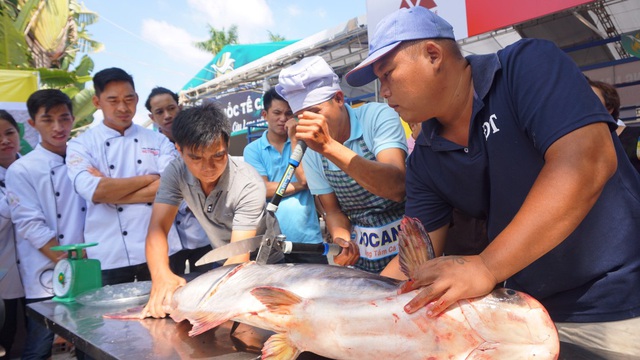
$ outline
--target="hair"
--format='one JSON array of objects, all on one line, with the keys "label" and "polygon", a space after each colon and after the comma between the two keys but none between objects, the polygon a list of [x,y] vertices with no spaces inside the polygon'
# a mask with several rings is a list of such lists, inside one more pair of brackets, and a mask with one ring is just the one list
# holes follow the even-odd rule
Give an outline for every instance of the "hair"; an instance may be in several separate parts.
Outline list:
[{"label": "hair", "polygon": [[64,105],[68,108],[70,112],[73,112],[72,100],[63,92],[57,89],[42,89],[31,94],[27,101],[27,107],[30,118],[34,121],[36,120],[36,116],[40,108],[44,107],[46,113],[52,108],[59,105]]},{"label": "hair", "polygon": [[146,106],[147,110],[151,111],[151,106],[150,102],[152,98],[158,95],[167,94],[171,95],[171,96],[175,101],[177,105],[179,103],[179,99],[178,95],[174,92],[166,88],[162,87],[156,87],[154,88],[153,88],[147,99],[145,103],[145,108]]},{"label": "hair", "polygon": [[4,120],[8,122],[14,127],[15,127],[17,131],[20,131],[18,124],[14,118],[8,111],[1,109],[0,110],[0,119]]},{"label": "hair", "polygon": [[274,99],[286,102],[286,101],[280,94],[279,95],[275,89],[275,88],[271,88],[265,92],[263,96],[262,101],[264,111],[268,111],[270,108]]},{"label": "hair", "polygon": [[110,68],[104,69],[95,74],[93,78],[93,82],[96,95],[99,97],[106,87],[110,82],[116,82],[120,81],[124,82],[128,82],[132,87],[135,91],[135,87],[133,77],[122,69],[113,67],[114,68]]},{"label": "hair", "polygon": [[600,90],[604,99],[605,103],[604,104],[606,108],[611,114],[614,120],[619,119],[620,111],[620,106],[621,106],[619,94],[614,86],[608,83],[600,81],[592,80],[587,77],[588,82],[590,86],[594,87]]},{"label": "hair", "polygon": [[221,140],[228,144],[231,133],[231,126],[224,111],[216,104],[210,102],[203,105],[193,107],[180,111],[173,121],[172,127],[172,131],[175,143],[181,147],[196,150],[202,149],[213,144],[217,141]]}]

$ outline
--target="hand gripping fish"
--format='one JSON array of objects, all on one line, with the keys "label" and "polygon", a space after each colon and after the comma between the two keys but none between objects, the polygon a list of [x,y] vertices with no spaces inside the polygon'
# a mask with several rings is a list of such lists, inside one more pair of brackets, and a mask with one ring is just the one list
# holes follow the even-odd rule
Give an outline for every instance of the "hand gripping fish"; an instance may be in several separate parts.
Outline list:
[{"label": "hand gripping fish", "polygon": [[[262,351],[262,359],[296,359],[301,352],[307,351],[334,359],[558,359],[559,341],[555,326],[543,306],[530,296],[510,289],[498,289],[483,297],[460,300],[436,318],[427,317],[425,309],[408,315],[403,308],[418,292],[397,295],[401,282],[350,268],[324,265],[303,264],[260,265],[250,262],[231,268],[219,268],[206,273],[176,291],[173,298],[171,316],[176,321],[189,320],[193,326],[190,335],[194,336],[230,320],[236,321],[276,332],[265,344]],[[399,237],[401,266],[406,275],[433,256],[433,249],[419,220],[404,217]]]}]

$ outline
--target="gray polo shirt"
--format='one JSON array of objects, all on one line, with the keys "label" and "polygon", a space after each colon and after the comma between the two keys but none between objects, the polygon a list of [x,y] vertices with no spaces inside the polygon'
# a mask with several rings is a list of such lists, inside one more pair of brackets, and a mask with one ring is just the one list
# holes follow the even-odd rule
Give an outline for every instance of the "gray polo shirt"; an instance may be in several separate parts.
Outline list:
[{"label": "gray polo shirt", "polygon": [[[158,191],[156,195],[155,202],[178,206],[183,199],[187,204],[203,228],[214,248],[228,244],[231,237],[231,230],[252,230],[257,229],[257,234],[265,234],[265,210],[266,188],[263,180],[254,168],[244,162],[229,157],[228,165],[217,184],[208,197],[204,194],[199,181],[188,170],[182,158],[177,158],[169,164],[163,173]],[[282,258],[282,253],[274,259],[273,253],[269,261],[273,262]]]}]

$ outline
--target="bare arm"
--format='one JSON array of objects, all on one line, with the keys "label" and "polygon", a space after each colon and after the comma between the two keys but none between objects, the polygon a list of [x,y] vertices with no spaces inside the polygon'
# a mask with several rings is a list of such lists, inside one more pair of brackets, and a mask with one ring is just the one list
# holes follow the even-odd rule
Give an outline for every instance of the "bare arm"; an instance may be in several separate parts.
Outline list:
[{"label": "bare arm", "polygon": [[[256,236],[256,230],[233,230],[231,236],[231,241],[229,242],[234,242],[244,240]],[[236,264],[246,262],[250,260],[250,253],[245,253],[247,254],[238,255],[230,258],[226,261],[224,265]]]},{"label": "bare arm", "polygon": [[334,243],[339,244],[342,248],[341,253],[334,257],[334,262],[339,265],[346,266],[355,264],[359,258],[359,250],[356,244],[350,240],[351,234],[351,223],[348,217],[341,211],[337,198],[333,192],[329,194],[319,195],[318,199],[321,204],[324,211],[323,216],[325,220],[328,232],[329,232]]},{"label": "bare arm", "polygon": [[147,262],[151,274],[152,282],[152,287],[149,301],[142,312],[142,317],[150,316],[158,318],[165,317],[168,309],[164,306],[170,304],[171,299],[176,289],[186,283],[184,279],[172,273],[169,266],[168,247],[167,235],[172,225],[178,210],[177,206],[159,203],[154,203],[145,245]]},{"label": "bare arm", "polygon": [[41,252],[48,258],[55,263],[61,259],[66,257],[68,255],[64,252],[51,250],[51,247],[58,246],[60,245],[58,240],[55,237],[50,240],[42,247],[38,250]]},{"label": "bare arm", "polygon": [[584,219],[600,195],[606,183],[617,168],[617,160],[610,133],[605,123],[595,123],[576,130],[562,137],[549,147],[545,155],[545,163],[522,206],[511,222],[480,255],[459,257],[445,256],[428,262],[415,272],[415,285],[405,288],[426,287],[404,308],[409,312],[414,312],[436,299],[441,299],[427,307],[432,316],[438,314],[459,299],[484,295],[492,290],[496,283],[503,281],[524,268],[551,250],[569,236]]},{"label": "bare arm", "polygon": [[351,177],[364,188],[375,195],[398,202],[405,200],[405,151],[398,148],[391,148],[380,151],[376,157],[376,161],[369,160],[359,155],[331,137],[326,118],[320,114],[306,111],[299,116],[300,120],[296,129],[296,137],[300,140],[304,140],[310,148],[324,156]]},{"label": "bare arm", "polygon": [[159,185],[160,175],[147,174],[149,175],[144,175],[126,178],[117,178],[101,177],[100,181],[91,201],[98,203],[118,203],[122,204],[129,203],[136,203],[153,202]]}]

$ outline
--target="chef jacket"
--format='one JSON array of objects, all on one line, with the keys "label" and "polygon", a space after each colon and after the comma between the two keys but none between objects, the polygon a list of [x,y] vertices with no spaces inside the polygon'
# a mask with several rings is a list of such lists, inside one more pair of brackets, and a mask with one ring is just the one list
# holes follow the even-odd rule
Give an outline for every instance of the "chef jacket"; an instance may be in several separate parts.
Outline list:
[{"label": "chef jacket", "polygon": [[83,231],[86,208],[85,201],[74,192],[67,175],[67,168],[62,157],[45,149],[39,143],[33,151],[14,162],[7,171],[6,182],[12,220],[15,226],[19,268],[27,299],[33,299],[53,296],[52,285],[52,277],[55,264],[39,250],[55,236],[61,245],[84,243]]},{"label": "chef jacket", "polygon": [[7,195],[6,189],[4,184],[6,171],[5,167],[0,167],[0,267],[8,272],[0,281],[0,298],[5,299],[15,299],[25,296],[24,291],[20,277],[18,268],[15,244],[14,229],[11,217],[9,205],[6,197]]},{"label": "chef jacket", "polygon": [[[145,243],[153,202],[128,204],[94,203],[92,199],[101,177],[92,176],[88,171],[88,167],[94,167],[107,177],[114,178],[125,178],[150,174],[161,174],[164,169],[177,155],[174,145],[163,135],[134,124],[124,131],[123,135],[101,123],[68,142],[67,163],[69,170],[68,174],[73,184],[75,191],[87,201],[85,236],[86,242],[97,242],[98,246],[87,248],[88,257],[100,260],[102,269],[113,269],[146,263]],[[176,229],[172,227],[168,237],[170,254],[177,252],[181,247]]]}]

